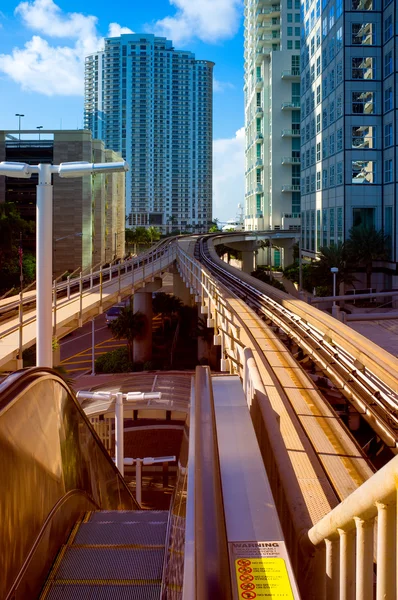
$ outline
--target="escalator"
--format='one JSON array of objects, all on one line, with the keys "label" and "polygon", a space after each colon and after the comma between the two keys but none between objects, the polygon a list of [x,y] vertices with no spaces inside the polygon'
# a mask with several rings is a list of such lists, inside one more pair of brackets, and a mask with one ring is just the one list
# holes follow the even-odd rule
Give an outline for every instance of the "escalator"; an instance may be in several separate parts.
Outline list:
[{"label": "escalator", "polygon": [[[196,367],[183,433],[175,485],[169,511],[142,510],[68,385],[53,370],[36,368],[16,372],[0,383],[0,555],[1,562],[0,600],[198,600],[255,598],[273,586],[280,597],[292,600],[299,598],[286,547],[240,381],[238,377],[217,377],[213,383],[208,367]],[[252,568],[246,564],[255,565],[257,579],[250,574]],[[276,563],[281,577],[280,582],[274,573]]]},{"label": "escalator", "polygon": [[40,598],[48,600],[80,599],[89,600],[107,600],[111,598],[122,600],[156,600],[160,599],[168,517],[169,511],[96,511],[85,515],[83,519],[77,522],[69,538],[59,553]]}]

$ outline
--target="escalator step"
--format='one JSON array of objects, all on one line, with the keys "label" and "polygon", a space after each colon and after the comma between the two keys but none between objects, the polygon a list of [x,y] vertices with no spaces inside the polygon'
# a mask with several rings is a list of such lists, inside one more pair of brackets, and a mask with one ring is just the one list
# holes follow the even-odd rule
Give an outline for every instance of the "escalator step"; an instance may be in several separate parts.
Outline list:
[{"label": "escalator step", "polygon": [[48,600],[160,600],[161,585],[136,585],[138,586],[107,584],[103,585],[89,584],[53,584],[45,598]]},{"label": "escalator step", "polygon": [[164,554],[164,549],[149,549],[105,548],[90,548],[69,546],[66,550],[61,562],[56,571],[52,576],[54,580],[146,580],[161,580]]},{"label": "escalator step", "polygon": [[121,523],[95,522],[90,521],[81,524],[73,541],[73,545],[100,545],[111,546],[120,545],[129,546],[133,545],[148,546],[164,546],[167,526],[167,522],[125,522]]},{"label": "escalator step", "polygon": [[93,512],[89,518],[89,522],[110,522],[114,523],[121,522],[146,522],[150,521],[163,522],[167,522],[169,514],[169,511],[151,511],[101,511]]}]

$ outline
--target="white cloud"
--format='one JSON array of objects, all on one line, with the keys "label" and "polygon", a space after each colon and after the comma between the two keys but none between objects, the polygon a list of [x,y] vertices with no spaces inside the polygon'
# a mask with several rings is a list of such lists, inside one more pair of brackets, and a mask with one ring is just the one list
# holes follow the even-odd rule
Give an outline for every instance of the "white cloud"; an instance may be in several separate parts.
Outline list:
[{"label": "white cloud", "polygon": [[110,23],[108,33],[108,37],[118,37],[122,34],[134,33],[132,30],[127,27],[123,27],[121,26],[117,23]]},{"label": "white cloud", "polygon": [[244,126],[236,132],[235,137],[228,139],[222,139],[214,140],[213,145],[213,216],[221,221],[225,221],[236,217],[239,203],[244,204],[244,188],[245,184],[244,175],[244,155],[245,135]]},{"label": "white cloud", "polygon": [[243,4],[242,0],[169,0],[177,9],[175,16],[162,18],[147,28],[155,31],[157,35],[168,37],[175,44],[183,45],[196,38],[208,43],[216,43],[221,40],[233,37],[238,30]]},{"label": "white cloud", "polygon": [[234,89],[235,87],[232,83],[228,82],[224,82],[220,81],[215,78],[213,78],[213,91],[216,93],[221,93],[225,91],[227,89]]},{"label": "white cloud", "polygon": [[[22,19],[25,27],[43,35],[35,35],[21,48],[14,48],[10,54],[0,54],[0,69],[12,79],[21,85],[22,89],[42,93],[49,96],[56,95],[83,95],[84,87],[84,62],[85,56],[102,48],[104,39],[97,34],[97,17],[78,13],[65,13],[51,0],[34,0],[30,2],[23,2],[18,5],[14,13]],[[115,23],[110,23],[108,35],[115,36],[132,31]],[[46,38],[65,38],[65,45],[51,45]]]}]

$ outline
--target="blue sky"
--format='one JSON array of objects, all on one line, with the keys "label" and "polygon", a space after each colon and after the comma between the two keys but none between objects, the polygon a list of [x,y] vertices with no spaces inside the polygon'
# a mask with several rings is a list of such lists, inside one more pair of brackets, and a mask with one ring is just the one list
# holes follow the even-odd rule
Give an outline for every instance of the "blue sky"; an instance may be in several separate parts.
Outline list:
[{"label": "blue sky", "polygon": [[32,0],[28,1],[2,0],[0,14],[0,129],[16,129],[19,124],[15,112],[23,113],[22,128],[33,128],[41,124],[44,128],[70,128],[81,128],[83,112],[83,57],[101,46],[103,37],[124,32],[124,27],[136,32],[146,31],[163,35],[173,40],[175,48],[189,49],[200,59],[213,60],[216,64],[214,71],[214,192],[213,215],[223,221],[235,216],[238,202],[243,203],[244,188],[243,127],[244,121],[243,98],[243,0],[120,0],[116,2],[64,0]]}]

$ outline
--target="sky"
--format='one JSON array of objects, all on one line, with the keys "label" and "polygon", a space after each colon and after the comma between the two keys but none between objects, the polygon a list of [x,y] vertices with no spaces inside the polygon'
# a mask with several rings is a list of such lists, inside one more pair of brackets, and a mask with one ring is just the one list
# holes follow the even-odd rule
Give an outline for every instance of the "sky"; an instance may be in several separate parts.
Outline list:
[{"label": "sky", "polygon": [[244,131],[243,78],[243,0],[119,0],[115,2],[100,0],[32,0],[24,1],[0,0],[0,130],[18,129],[17,113],[25,114],[20,127],[31,130],[38,126],[50,129],[77,129],[83,125],[84,56],[103,47],[103,38],[129,32],[146,32],[162,35],[172,40],[175,48],[195,52],[196,58],[215,61],[214,76],[213,167],[213,216],[223,222],[236,216],[238,203],[244,203]]}]

